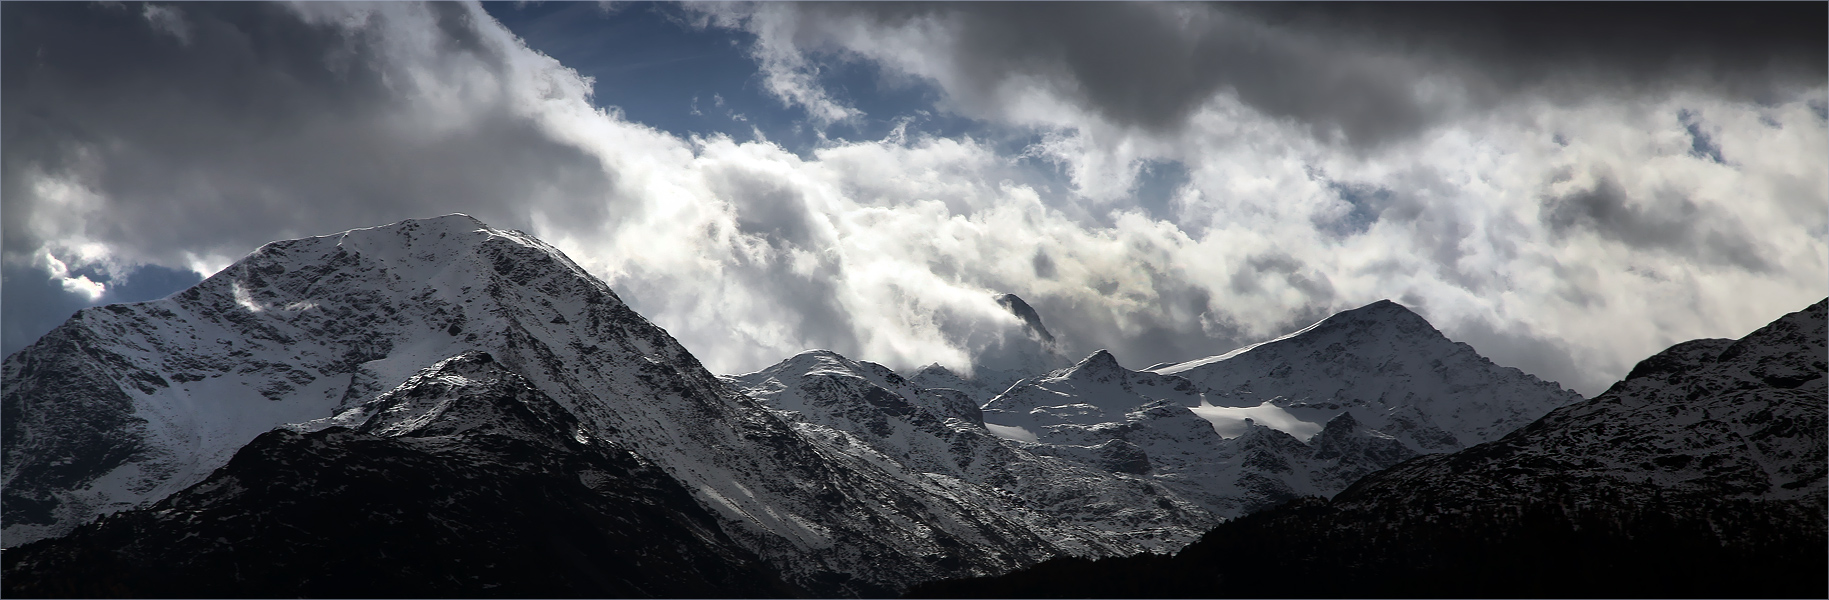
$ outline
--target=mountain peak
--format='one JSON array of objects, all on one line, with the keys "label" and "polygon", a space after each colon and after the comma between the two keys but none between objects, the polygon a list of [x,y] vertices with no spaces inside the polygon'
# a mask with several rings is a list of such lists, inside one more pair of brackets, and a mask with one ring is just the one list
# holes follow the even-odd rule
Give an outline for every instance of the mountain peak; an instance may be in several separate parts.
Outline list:
[{"label": "mountain peak", "polygon": [[1120,372],[1125,369],[1118,363],[1114,355],[1105,349],[1099,349],[1072,367],[1071,371],[1078,373],[1099,374]]},{"label": "mountain peak", "polygon": [[[436,239],[441,243],[454,243],[460,245],[471,245],[510,232],[496,229],[468,215],[456,213],[428,218],[407,219],[384,225],[351,229],[335,234],[313,238],[275,242],[268,246],[295,244],[304,240],[335,239],[340,245],[353,244],[360,246],[397,244],[420,245]],[[464,234],[479,234],[483,235],[469,236],[467,240]]]},{"label": "mountain peak", "polygon": [[569,436],[582,442],[585,438],[575,418],[520,376],[499,363],[487,352],[472,350],[437,362],[389,392],[362,406],[350,410],[351,416],[340,416],[330,421],[354,421],[354,415],[367,415],[356,430],[386,437],[430,437],[477,431],[498,433],[521,432],[535,433],[536,437]]},{"label": "mountain peak", "polygon": [[1396,435],[1420,451],[1457,448],[1491,440],[1581,397],[1552,382],[1545,382],[1516,369],[1496,365],[1469,346],[1449,339],[1421,316],[1395,301],[1382,300],[1335,314],[1297,331],[1223,354],[1153,369],[1154,373],[1183,376],[1201,388],[1213,405],[1246,409],[1269,399],[1310,425],[1324,423],[1357,405],[1371,408],[1354,415],[1363,426]]},{"label": "mountain peak", "polygon": [[1421,316],[1403,305],[1388,299],[1382,299],[1375,302],[1356,308],[1340,312],[1317,324],[1323,326],[1329,323],[1355,322],[1360,323],[1388,323],[1410,330],[1421,330],[1436,332],[1434,326]]},{"label": "mountain peak", "polygon": [[839,372],[862,376],[871,370],[862,363],[851,359],[831,350],[821,349],[807,349],[759,372],[761,374],[792,374],[805,375],[823,373]]},{"label": "mountain peak", "polygon": [[381,227],[388,228],[410,225],[414,225],[426,227],[469,227],[490,228],[486,223],[470,215],[463,213],[451,213],[449,214],[425,218],[407,219]]},{"label": "mountain peak", "polygon": [[1034,309],[1019,297],[1014,294],[1006,293],[994,296],[998,304],[1016,316],[1023,323],[1027,333],[1048,348],[1052,348],[1055,341],[1054,336],[1045,328],[1039,315]]},{"label": "mountain peak", "polygon": [[923,367],[916,371],[916,376],[924,375],[941,376],[954,375],[952,370],[936,362],[937,363],[931,363]]},{"label": "mountain peak", "polygon": [[835,361],[849,362],[851,360],[835,351],[824,349],[809,349],[799,352],[786,360],[799,363]]}]

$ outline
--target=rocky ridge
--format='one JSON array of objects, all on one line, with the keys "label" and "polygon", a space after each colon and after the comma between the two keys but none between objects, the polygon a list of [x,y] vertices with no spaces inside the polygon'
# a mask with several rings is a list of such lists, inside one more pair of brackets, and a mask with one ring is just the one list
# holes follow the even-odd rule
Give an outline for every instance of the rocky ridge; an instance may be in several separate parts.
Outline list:
[{"label": "rocky ridge", "polygon": [[831,351],[809,350],[756,373],[724,377],[736,387],[774,409],[798,430],[923,485],[936,486],[1017,520],[1068,553],[1079,556],[1118,556],[1145,551],[1170,552],[1188,543],[1216,521],[1206,511],[1143,475],[1082,464],[1078,461],[1035,453],[990,433],[970,397],[954,389],[922,389],[884,366],[851,360]]},{"label": "rocky ridge", "polygon": [[1477,442],[1522,424],[1580,396],[1518,371],[1494,365],[1463,344],[1451,342],[1420,317],[1393,302],[1383,301],[1332,316],[1298,332],[1219,356],[1139,371],[1123,368],[1110,353],[1099,350],[1074,366],[1020,381],[982,406],[985,423],[1031,453],[1068,458],[1096,468],[1150,477],[1219,518],[1234,517],[1303,496],[1332,496],[1363,476],[1418,455],[1457,449],[1464,439]]},{"label": "rocky ridge", "polygon": [[1356,423],[1349,412],[1338,416],[1307,442],[1285,432],[1247,419],[1229,438],[1195,411],[1203,407],[1203,394],[1183,378],[1123,368],[1109,353],[1100,350],[1074,366],[1020,382],[982,407],[986,424],[1008,442],[1034,454],[1058,457],[1108,472],[1128,474],[1158,483],[1195,503],[1211,518],[1229,518],[1305,495],[1333,494],[1364,474],[1414,456],[1415,452],[1389,436]]}]

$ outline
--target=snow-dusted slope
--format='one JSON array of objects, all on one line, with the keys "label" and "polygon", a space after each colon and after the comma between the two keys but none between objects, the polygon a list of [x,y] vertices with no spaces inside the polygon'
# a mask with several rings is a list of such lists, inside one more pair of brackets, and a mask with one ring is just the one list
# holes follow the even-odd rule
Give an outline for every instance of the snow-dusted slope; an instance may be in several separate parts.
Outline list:
[{"label": "snow-dusted slope", "polygon": [[827,350],[807,351],[761,371],[725,379],[771,407],[809,437],[925,487],[998,512],[1026,524],[1063,551],[1082,556],[1128,555],[1141,551],[1170,552],[1191,541],[1215,521],[1207,512],[1141,474],[1084,465],[1077,461],[1032,453],[1022,445],[1002,440],[985,427],[978,407],[965,395],[953,389],[922,389],[882,365],[848,359]]},{"label": "snow-dusted slope", "polygon": [[1471,505],[1490,499],[1515,499],[1564,488],[1609,495],[1785,500],[1804,499],[1820,505],[1829,491],[1829,422],[1824,395],[1829,392],[1829,319],[1825,319],[1826,300],[1785,316],[1739,340],[1704,339],[1681,343],[1640,362],[1623,380],[1595,398],[1560,409],[1498,441],[1457,453],[1416,461],[1367,479],[1364,489],[1341,497],[1353,503],[1394,502],[1394,494],[1425,495],[1446,507]]},{"label": "snow-dusted slope", "polygon": [[154,597],[758,597],[794,595],[757,557],[737,546],[682,485],[646,460],[611,441],[595,437],[562,406],[480,351],[440,361],[390,392],[357,409],[356,426],[301,433],[282,429],[260,435],[204,481],[146,508],[118,513],[59,538],[7,550],[4,569],[5,594],[28,597],[140,595]]},{"label": "snow-dusted slope", "polygon": [[1418,452],[1447,451],[1498,438],[1558,407],[1580,399],[1580,395],[1512,368],[1495,365],[1465,344],[1449,340],[1420,316],[1387,299],[1352,310],[1344,311],[1294,333],[1217,356],[1149,369],[1157,373],[1184,377],[1199,387],[1212,407],[1200,412],[1223,428],[1248,417],[1306,439],[1337,415],[1349,412],[1361,423],[1396,437]]},{"label": "snow-dusted slope", "polygon": [[1225,432],[1197,413],[1203,406],[1203,394],[1182,377],[1125,369],[1106,351],[1098,351],[1072,367],[1024,380],[981,408],[987,428],[1031,453],[1059,457],[1110,472],[1131,474],[1159,483],[1217,517],[1232,517],[1304,495],[1331,494],[1365,473],[1416,455],[1392,437],[1357,424],[1348,412],[1328,423],[1325,430],[1308,441],[1248,418]]},{"label": "snow-dusted slope", "polygon": [[[910,592],[920,597],[1484,597],[1500,594],[1527,597],[1710,597],[1822,598],[1828,591],[1822,566],[1829,561],[1829,406],[1829,318],[1826,299],[1736,340],[1705,339],[1678,344],[1639,363],[1625,379],[1594,399],[1562,407],[1505,437],[1455,452],[1423,456],[1366,476],[1330,500],[1310,497],[1223,523],[1171,558],[1139,557],[1091,562],[1062,559],[998,578],[929,585]],[[1326,446],[1333,427],[1316,437]]]},{"label": "snow-dusted slope", "polygon": [[595,434],[652,459],[721,519],[732,539],[778,567],[791,582],[823,595],[888,594],[910,582],[943,576],[1004,570],[1045,557],[1054,550],[1022,524],[955,498],[942,496],[806,438],[765,408],[717,380],[671,337],[628,308],[609,288],[548,245],[518,232],[494,229],[466,216],[456,215],[270,244],[190,289],[163,300],[88,309],[4,362],[4,536],[9,546],[67,531],[99,514],[145,504],[200,480],[256,435],[283,424],[319,419],[363,403],[443,358],[481,349],[561,404]]},{"label": "snow-dusted slope", "polygon": [[1333,495],[1360,477],[1422,453],[1457,449],[1462,438],[1477,441],[1523,424],[1579,396],[1512,369],[1497,367],[1464,345],[1449,341],[1415,314],[1389,301],[1338,314],[1293,334],[1218,357],[1142,371],[1127,370],[1102,350],[1071,367],[1019,382],[982,406],[986,426],[1010,439],[1034,442],[1029,452],[1074,458],[1089,466],[1147,475],[1218,516],[1230,517],[1305,495]]}]

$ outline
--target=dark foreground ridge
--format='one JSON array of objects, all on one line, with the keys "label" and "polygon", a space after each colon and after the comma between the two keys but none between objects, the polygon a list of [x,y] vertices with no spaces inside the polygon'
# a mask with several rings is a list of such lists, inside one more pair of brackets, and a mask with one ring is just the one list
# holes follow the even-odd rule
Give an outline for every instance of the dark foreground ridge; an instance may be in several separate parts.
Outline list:
[{"label": "dark foreground ridge", "polygon": [[1057,559],[1004,576],[937,582],[913,587],[907,597],[1829,597],[1829,515],[1826,492],[1825,373],[1829,371],[1824,301],[1774,322],[1740,340],[1702,340],[1680,344],[1642,362],[1626,379],[1594,399],[1563,408],[1508,436],[1455,453],[1420,457],[1365,478],[1331,500],[1306,498],[1225,523],[1174,556],[1147,555],[1099,560]]},{"label": "dark foreground ridge", "polygon": [[442,362],[376,402],[375,415],[359,425],[304,433],[281,429],[261,435],[205,481],[147,508],[112,515],[61,538],[32,543],[4,552],[4,593],[12,597],[775,597],[794,594],[758,558],[731,542],[712,517],[673,479],[612,442],[587,437],[567,411],[483,353],[474,352]]}]

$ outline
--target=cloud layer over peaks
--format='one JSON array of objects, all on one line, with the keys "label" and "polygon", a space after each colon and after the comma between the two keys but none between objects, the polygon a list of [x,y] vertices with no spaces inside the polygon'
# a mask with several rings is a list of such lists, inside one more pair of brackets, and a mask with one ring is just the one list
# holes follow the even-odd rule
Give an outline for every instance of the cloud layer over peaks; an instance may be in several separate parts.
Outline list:
[{"label": "cloud layer over peaks", "polygon": [[[1611,52],[1613,42],[1579,27],[1542,34],[1499,12],[1437,18],[1404,6],[1331,12],[1303,7],[1103,4],[785,4],[672,6],[684,27],[726,33],[757,61],[753,83],[830,137],[812,147],[784,149],[747,129],[680,135],[633,122],[592,95],[592,82],[521,40],[476,4],[94,4],[4,4],[1,105],[7,286],[22,272],[79,292],[146,265],[208,272],[267,241],[459,211],[535,234],[565,250],[719,372],[749,372],[811,347],[907,369],[936,361],[955,367],[1029,338],[994,295],[1013,292],[1031,304],[1069,357],[1108,347],[1129,367],[1217,354],[1383,297],[1401,301],[1488,356],[1593,394],[1662,346],[1694,337],[1734,337],[1821,297],[1829,287],[1829,128],[1820,30],[1802,59],[1791,35],[1664,38],[1657,27],[1623,30],[1638,52]],[[961,135],[924,132],[915,113],[868,117],[905,120],[884,139],[846,140],[836,134],[865,114],[831,78],[850,67],[876,74],[882,93],[935,99],[920,110],[967,117],[975,128]],[[24,311],[8,293],[8,350]]]}]

